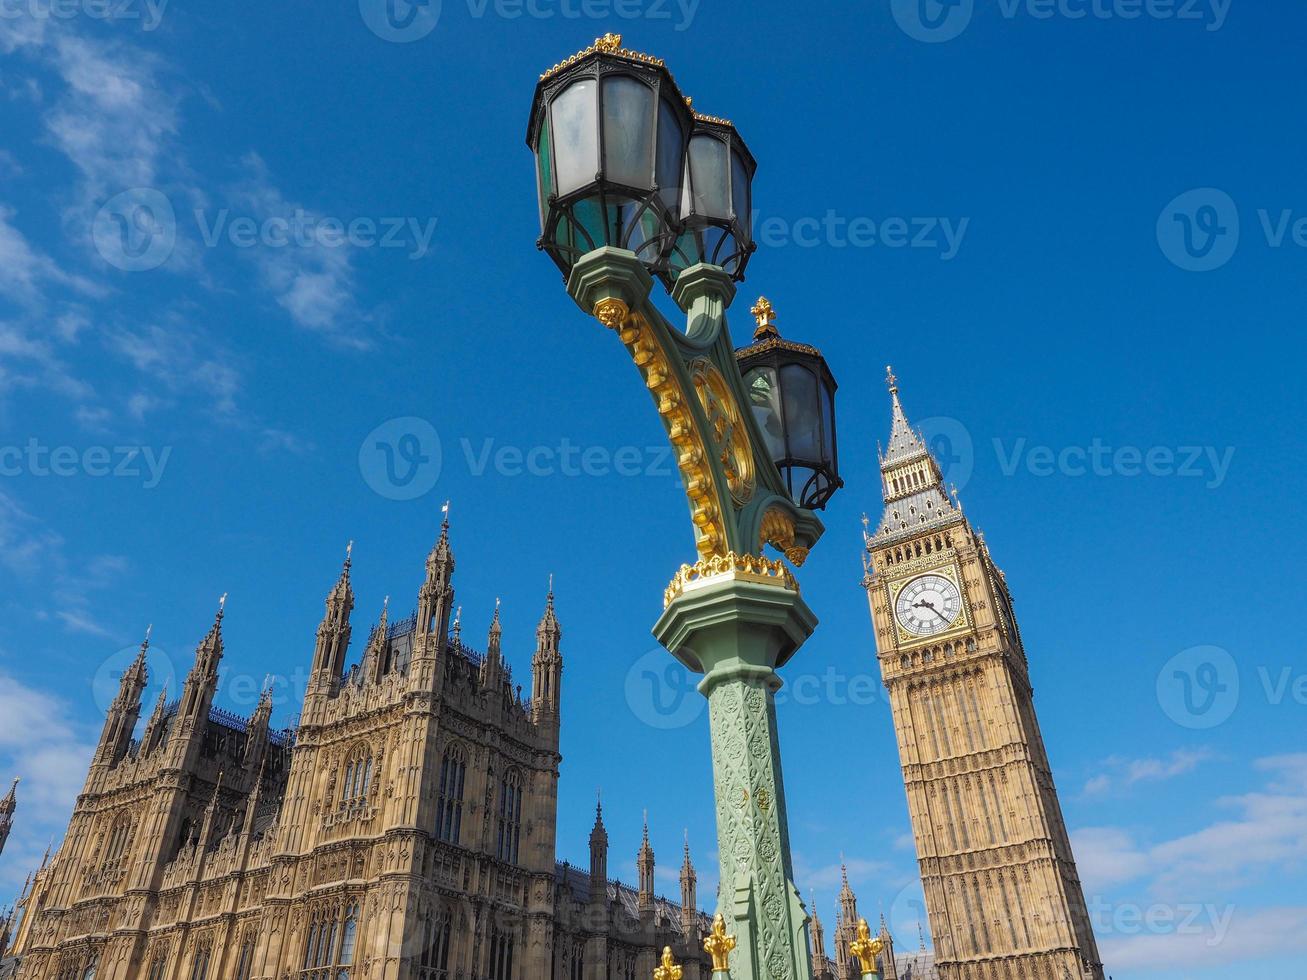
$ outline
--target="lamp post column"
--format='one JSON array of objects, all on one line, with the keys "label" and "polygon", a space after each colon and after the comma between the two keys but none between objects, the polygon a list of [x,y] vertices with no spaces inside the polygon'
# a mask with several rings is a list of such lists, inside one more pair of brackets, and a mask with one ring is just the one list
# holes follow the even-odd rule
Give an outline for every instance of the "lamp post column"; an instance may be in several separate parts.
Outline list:
[{"label": "lamp post column", "polygon": [[719,910],[736,936],[734,975],[742,980],[810,980],[806,914],[793,878],[774,695],[782,683],[774,667],[789,657],[816,627],[816,619],[791,580],[761,576],[736,567],[716,572],[710,562],[704,572],[673,598],[654,629],[655,637],[683,662],[706,675],[698,687],[709,703],[720,872]]}]

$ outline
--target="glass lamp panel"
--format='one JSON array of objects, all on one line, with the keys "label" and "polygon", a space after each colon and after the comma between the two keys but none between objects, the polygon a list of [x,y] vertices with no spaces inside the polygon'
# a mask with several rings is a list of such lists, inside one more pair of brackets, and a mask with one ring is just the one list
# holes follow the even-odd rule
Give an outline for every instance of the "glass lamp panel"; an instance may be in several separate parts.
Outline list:
[{"label": "glass lamp panel", "polygon": [[692,137],[689,146],[689,168],[692,206],[687,212],[708,217],[728,219],[730,215],[728,172],[728,151],[725,143],[711,136],[701,134]]},{"label": "glass lamp panel", "polygon": [[744,378],[751,408],[756,422],[762,433],[768,454],[775,461],[785,457],[785,443],[782,416],[782,403],[774,369],[770,367],[760,367],[751,370]]},{"label": "glass lamp panel", "polygon": [[836,458],[834,416],[834,390],[824,383],[821,387],[822,425],[823,438],[822,445],[822,458],[825,464],[834,471],[836,467]]},{"label": "glass lamp panel", "polygon": [[816,379],[807,368],[795,363],[781,367],[781,382],[783,393],[789,456],[796,459],[815,461],[819,459],[821,442],[820,423],[821,408]]},{"label": "glass lamp panel", "polygon": [[742,157],[739,152],[732,152],[732,203],[736,219],[741,228],[748,228],[751,224],[750,201],[750,191],[748,170]]},{"label": "glass lamp panel", "polygon": [[654,168],[652,150],[654,115],[654,92],[650,87],[628,76],[607,77],[603,82],[603,95],[605,178],[612,182],[643,189],[652,187]]},{"label": "glass lamp panel", "polygon": [[565,195],[593,182],[599,169],[596,107],[596,80],[584,79],[572,84],[555,99],[551,106],[558,194]]},{"label": "glass lamp panel", "polygon": [[553,155],[549,115],[547,111],[542,122],[537,153],[539,206],[541,215],[542,231],[546,230],[544,226],[547,219],[549,197],[554,191]]},{"label": "glass lamp panel", "polygon": [[665,206],[670,210],[674,210],[681,192],[681,182],[683,173],[685,136],[680,119],[671,102],[661,99],[657,141],[657,167],[656,174],[660,195]]}]

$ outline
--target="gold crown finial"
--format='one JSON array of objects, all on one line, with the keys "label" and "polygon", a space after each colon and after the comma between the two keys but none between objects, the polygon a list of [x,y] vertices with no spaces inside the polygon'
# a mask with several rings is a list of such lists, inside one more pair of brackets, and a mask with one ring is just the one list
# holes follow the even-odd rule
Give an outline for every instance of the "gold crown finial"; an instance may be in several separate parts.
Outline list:
[{"label": "gold crown finial", "polygon": [[729,953],[736,948],[737,942],[736,937],[727,935],[724,917],[720,913],[715,916],[711,933],[704,943],[704,949],[712,958],[714,972],[726,972],[729,968]]},{"label": "gold crown finial", "polygon": [[892,366],[886,366],[886,382],[891,394],[898,394],[897,378],[893,371]]},{"label": "gold crown finial", "polygon": [[865,919],[860,919],[857,928],[857,940],[849,946],[850,952],[859,960],[863,974],[876,974],[876,959],[885,948],[885,944],[879,937],[873,938],[870,932],[870,927]]},{"label": "gold crown finial", "polygon": [[653,976],[654,980],[683,980],[684,971],[675,961],[670,947],[664,947],[661,959],[661,966],[654,970]]},{"label": "gold crown finial", "polygon": [[613,33],[609,32],[602,37],[595,40],[595,48],[606,53],[614,53],[621,49],[623,39],[621,34]]},{"label": "gold crown finial", "polygon": [[774,337],[779,337],[779,332],[775,325],[776,312],[770,301],[765,297],[761,297],[751,310],[757,322],[754,339],[759,340]]}]

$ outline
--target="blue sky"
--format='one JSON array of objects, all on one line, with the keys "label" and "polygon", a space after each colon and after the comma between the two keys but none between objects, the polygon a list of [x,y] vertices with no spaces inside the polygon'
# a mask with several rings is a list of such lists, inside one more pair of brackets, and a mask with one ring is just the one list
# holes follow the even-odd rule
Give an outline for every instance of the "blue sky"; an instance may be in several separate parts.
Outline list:
[{"label": "blue sky", "polygon": [[[748,304],[766,292],[785,335],[821,345],[839,379],[843,490],[825,515],[828,533],[801,576],[822,627],[791,665],[780,714],[797,877],[830,923],[843,853],[865,914],[884,906],[903,946],[914,947],[919,895],[890,717],[878,684],[859,558],[862,513],[878,516],[877,442],[889,434],[884,364],[894,363],[909,415],[928,432],[1010,581],[1032,661],[1038,709],[1109,971],[1116,977],[1203,980],[1230,972],[1291,976],[1306,951],[1307,657],[1293,610],[1301,609],[1300,378],[1307,237],[1301,54],[1285,41],[1307,29],[1307,12],[1289,4],[1107,0],[913,6],[908,2],[731,5],[723,0],[445,0],[422,9],[397,39],[370,1],[223,5],[120,1],[113,19],[94,1],[0,3],[0,777],[23,775],[18,826],[0,862],[0,896],[14,892],[67,818],[114,674],[153,622],[156,679],[184,673],[221,593],[230,591],[223,704],[246,713],[265,673],[294,686],[347,540],[354,539],[358,622],[413,603],[444,499],[451,501],[465,635],[479,643],[501,596],[508,657],[524,679],[549,574],[554,573],[567,656],[559,855],[583,861],[595,790],[602,785],[617,874],[632,880],[644,809],[669,894],[687,826],[707,896],[716,883],[706,719],[649,637],[667,579],[694,553],[685,510],[647,394],[615,339],[577,311],[541,254],[525,125],[536,74],[610,29],[668,62],[698,108],[735,119],[757,157],[758,251],[735,313],[736,341],[746,339]],[[119,218],[153,216],[121,242]]]}]

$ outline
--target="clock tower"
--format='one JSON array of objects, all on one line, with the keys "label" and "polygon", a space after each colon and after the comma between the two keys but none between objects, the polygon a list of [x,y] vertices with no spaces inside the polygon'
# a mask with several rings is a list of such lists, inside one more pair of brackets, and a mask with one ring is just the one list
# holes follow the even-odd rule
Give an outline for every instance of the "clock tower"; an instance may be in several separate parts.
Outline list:
[{"label": "clock tower", "polygon": [[945,491],[940,467],[904,414],[895,377],[889,372],[893,419],[889,444],[880,457],[885,512],[876,531],[866,531],[865,578],[883,680],[888,688],[940,977],[949,980],[1102,980],[1103,972],[1035,710],[1028,663],[1004,575],[995,564],[982,535],[974,531],[955,496]]}]

